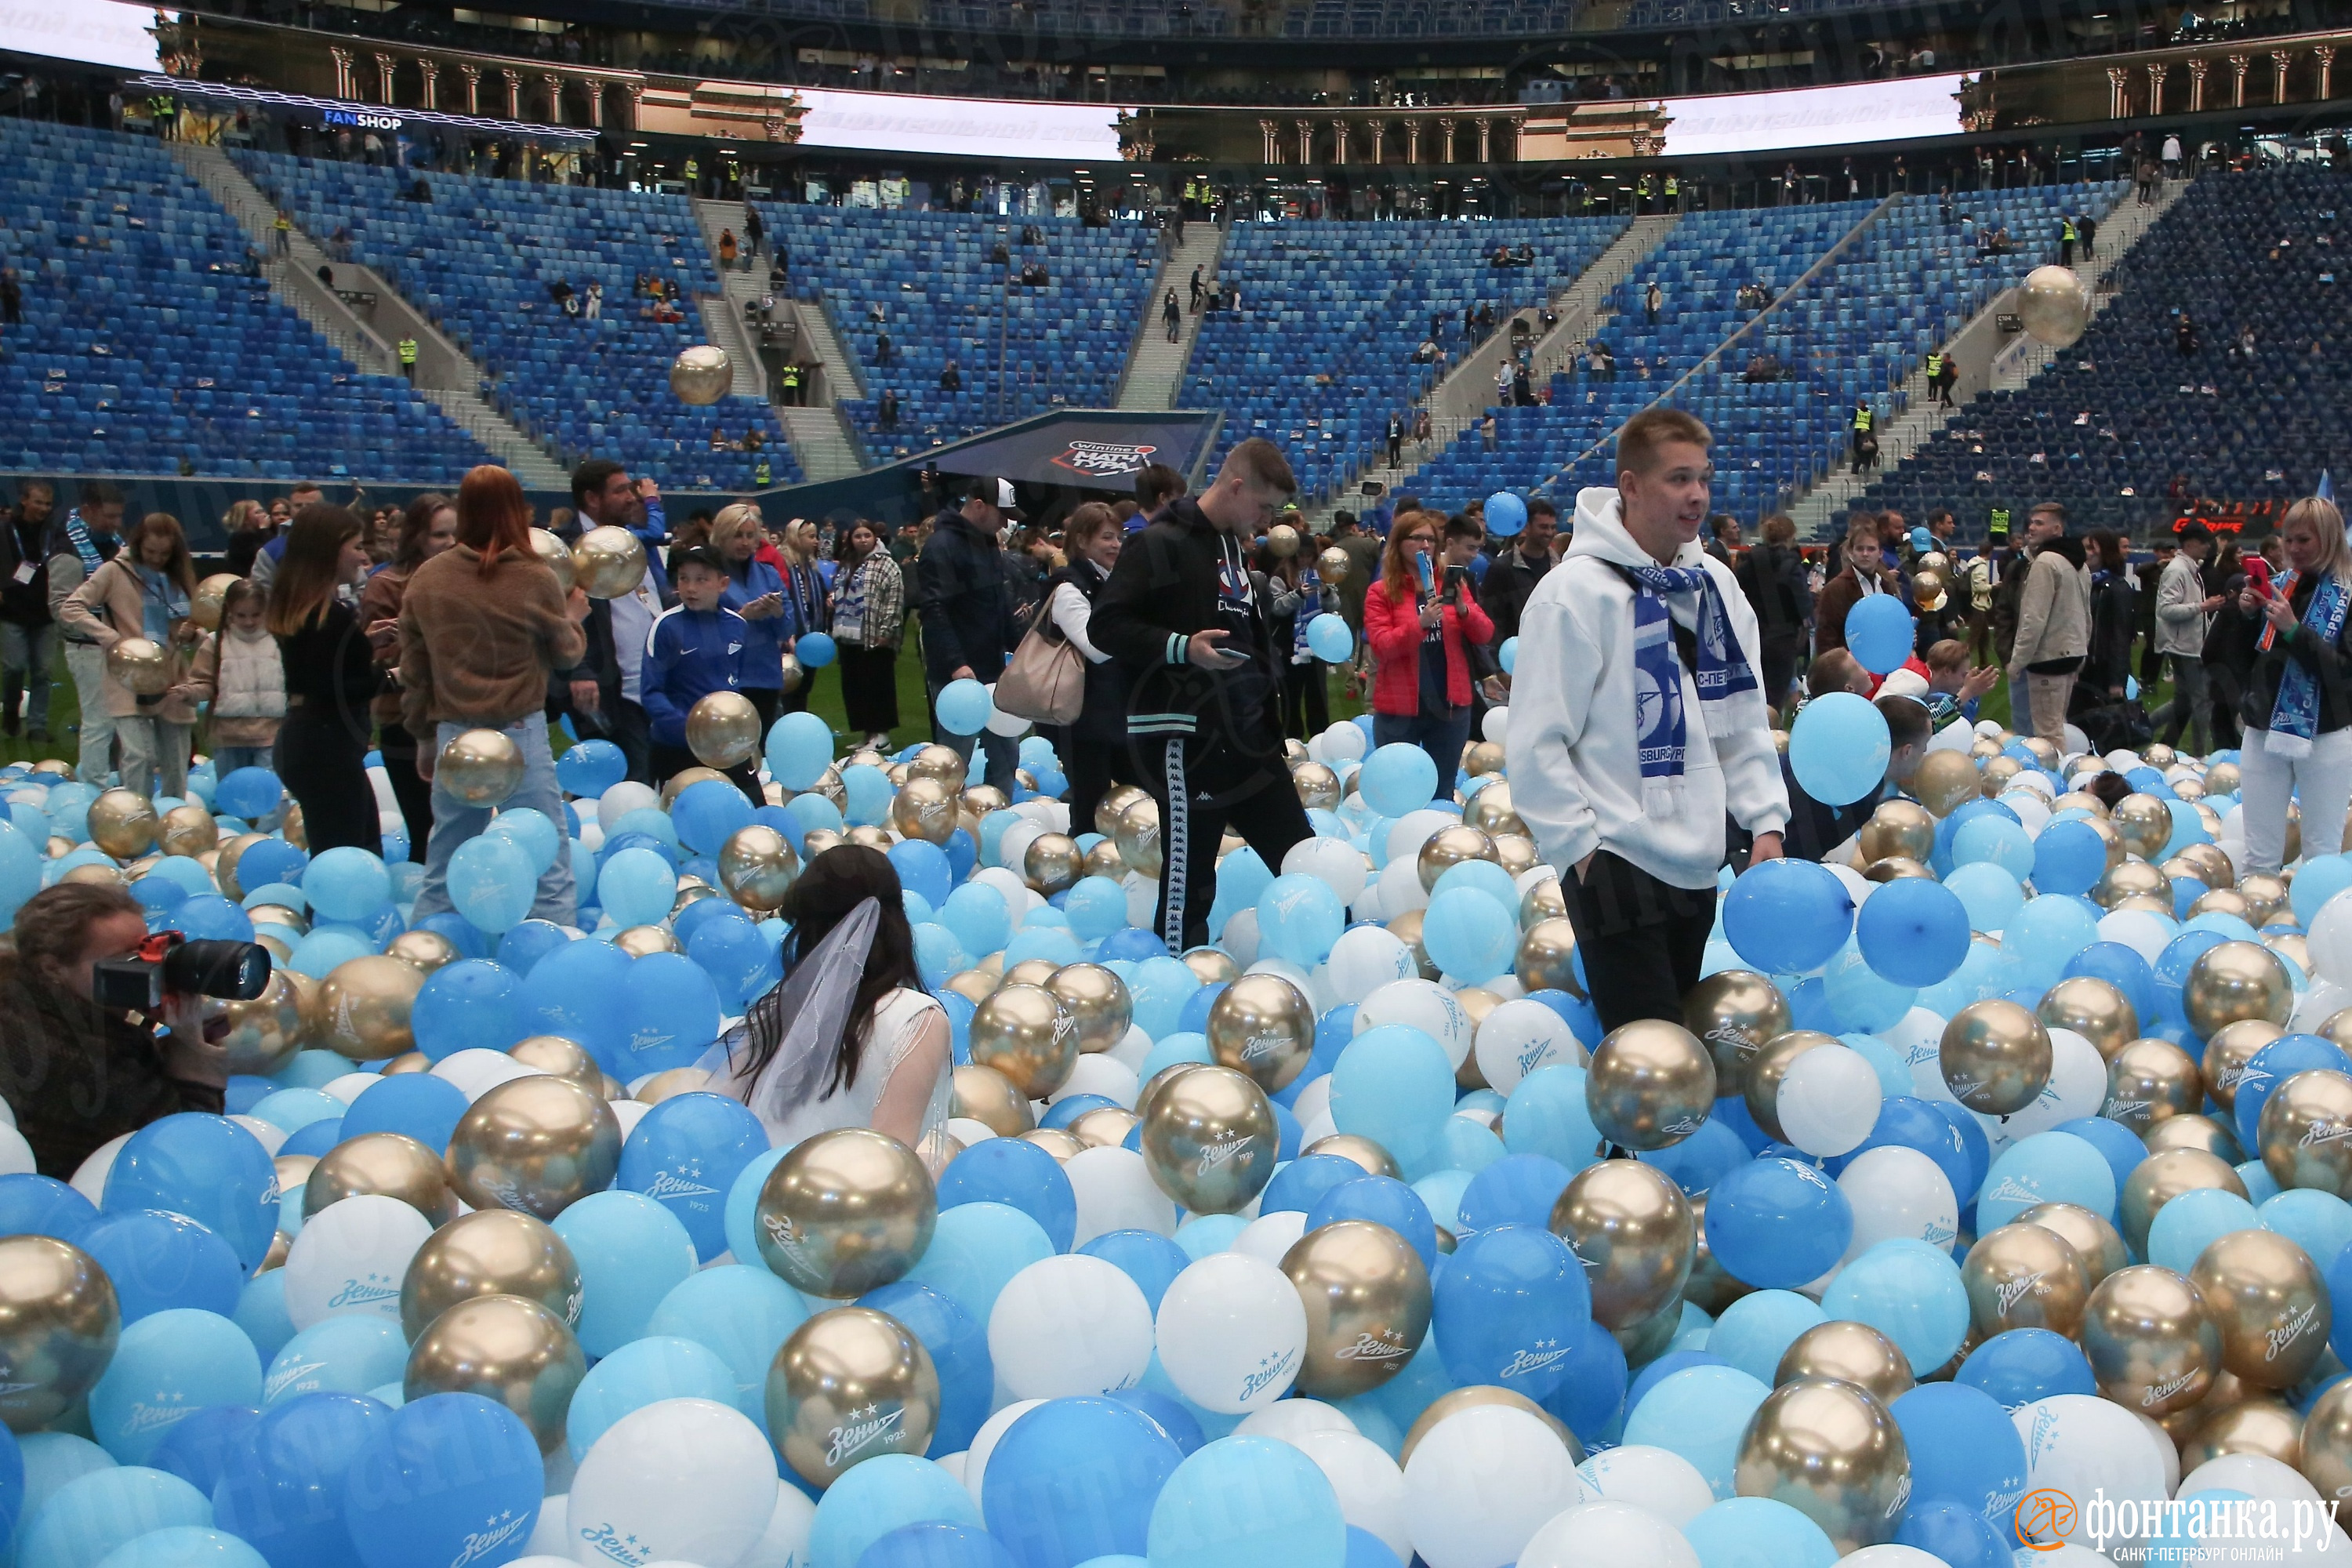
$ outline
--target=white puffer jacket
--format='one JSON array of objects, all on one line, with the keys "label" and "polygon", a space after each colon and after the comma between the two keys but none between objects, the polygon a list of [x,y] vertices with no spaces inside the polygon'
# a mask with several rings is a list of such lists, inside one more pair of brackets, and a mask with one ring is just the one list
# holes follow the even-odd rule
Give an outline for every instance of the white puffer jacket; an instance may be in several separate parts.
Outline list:
[{"label": "white puffer jacket", "polygon": [[198,651],[190,677],[200,699],[210,700],[213,745],[266,745],[273,742],[287,709],[284,672],[278,642],[267,632],[249,637],[229,630],[206,639]]}]

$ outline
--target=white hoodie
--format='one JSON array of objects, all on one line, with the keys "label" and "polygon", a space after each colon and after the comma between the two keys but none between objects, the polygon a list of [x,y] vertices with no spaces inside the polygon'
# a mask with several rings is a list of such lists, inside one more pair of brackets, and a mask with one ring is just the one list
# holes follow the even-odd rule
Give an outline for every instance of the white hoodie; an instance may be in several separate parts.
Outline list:
[{"label": "white hoodie", "polygon": [[[1560,566],[1542,578],[1522,613],[1507,743],[1512,803],[1546,860],[1565,877],[1595,848],[1605,848],[1665,883],[1692,890],[1713,886],[1724,856],[1726,811],[1750,833],[1778,832],[1790,813],[1761,689],[1728,699],[1728,733],[1711,737],[1690,669],[1681,668],[1686,742],[1679,805],[1674,812],[1647,814],[1637,757],[1633,590],[1612,565],[1656,566],[1622,524],[1617,490],[1589,487],[1577,499],[1574,535]],[[1673,565],[1703,569],[1715,578],[1740,649],[1752,668],[1760,669],[1758,622],[1733,574],[1693,542],[1684,545]],[[1696,630],[1696,595],[1675,595],[1667,601],[1675,621]]]}]

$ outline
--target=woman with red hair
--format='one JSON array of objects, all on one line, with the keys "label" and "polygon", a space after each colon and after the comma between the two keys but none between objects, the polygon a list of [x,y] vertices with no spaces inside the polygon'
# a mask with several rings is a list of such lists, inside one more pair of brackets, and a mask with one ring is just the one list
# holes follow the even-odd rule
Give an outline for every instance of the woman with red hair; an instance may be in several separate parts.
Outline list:
[{"label": "woman with red hair", "polygon": [[1446,546],[1448,560],[1436,561],[1444,520],[1435,512],[1412,511],[1395,518],[1383,558],[1381,576],[1367,592],[1363,636],[1376,663],[1373,710],[1375,744],[1407,743],[1421,746],[1437,765],[1438,796],[1449,799],[1468,739],[1473,692],[1467,645],[1491,642],[1495,627],[1468,585],[1466,557],[1475,551],[1476,529],[1455,524]]},{"label": "woman with red hair", "polygon": [[[417,742],[416,773],[433,784],[433,826],[415,913],[417,918],[452,909],[446,888],[447,864],[458,846],[488,827],[493,806],[538,809],[564,835],[566,820],[547,732],[545,705],[551,675],[569,676],[586,648],[581,624],[591,606],[576,586],[567,595],[530,545],[531,508],[512,473],[486,464],[468,472],[458,491],[457,543],[415,568],[403,601],[398,624],[403,723]],[[468,801],[435,774],[442,749],[459,735],[474,729],[502,731],[519,748],[525,766],[520,784],[500,802]],[[576,907],[567,844],[559,843],[558,853],[539,879],[531,917],[570,925]]]}]

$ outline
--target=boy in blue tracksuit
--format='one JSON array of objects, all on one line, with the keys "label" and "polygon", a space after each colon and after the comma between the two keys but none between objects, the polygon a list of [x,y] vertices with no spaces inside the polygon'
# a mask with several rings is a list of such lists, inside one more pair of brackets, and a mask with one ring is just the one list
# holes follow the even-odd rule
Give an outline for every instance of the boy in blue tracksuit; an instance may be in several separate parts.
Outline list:
[{"label": "boy in blue tracksuit", "polygon": [[[681,603],[655,620],[642,668],[642,701],[650,720],[652,773],[657,784],[700,763],[688,745],[687,721],[697,701],[715,691],[740,689],[750,631],[743,618],[719,603],[730,578],[725,563],[708,546],[697,546],[682,552],[673,563],[672,577]],[[765,803],[752,762],[748,760],[726,771],[756,805]]]}]

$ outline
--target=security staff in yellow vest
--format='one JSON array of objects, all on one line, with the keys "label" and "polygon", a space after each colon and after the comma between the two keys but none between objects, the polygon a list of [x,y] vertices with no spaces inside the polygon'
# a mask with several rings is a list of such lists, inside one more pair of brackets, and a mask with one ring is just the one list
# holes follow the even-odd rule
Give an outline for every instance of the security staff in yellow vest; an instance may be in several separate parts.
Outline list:
[{"label": "security staff in yellow vest", "polygon": [[402,372],[405,379],[413,384],[415,380],[419,346],[417,341],[412,337],[404,337],[397,342],[397,352]]},{"label": "security staff in yellow vest", "polygon": [[1925,361],[1925,372],[1928,388],[1932,396],[1945,406],[1951,406],[1950,385],[1955,377],[1950,361],[1941,350],[1929,353]]},{"label": "security staff in yellow vest", "polygon": [[1664,178],[1664,197],[1667,210],[1676,213],[1682,212],[1681,188],[1677,175],[1670,173]]},{"label": "security staff in yellow vest", "polygon": [[786,365],[782,372],[781,380],[782,400],[785,405],[796,406],[802,404],[802,369],[797,363]]},{"label": "security staff in yellow vest", "polygon": [[1860,471],[1866,455],[1874,460],[1876,444],[1872,433],[1874,418],[1874,411],[1865,400],[1858,400],[1853,416],[1851,430],[1851,458],[1854,473]]},{"label": "security staff in yellow vest", "polygon": [[2069,216],[2062,220],[2060,265],[2072,268],[2074,247],[2079,237],[2074,220]]},{"label": "security staff in yellow vest", "polygon": [[690,195],[699,195],[699,166],[698,158],[690,155],[685,161],[682,171],[683,178]]}]

